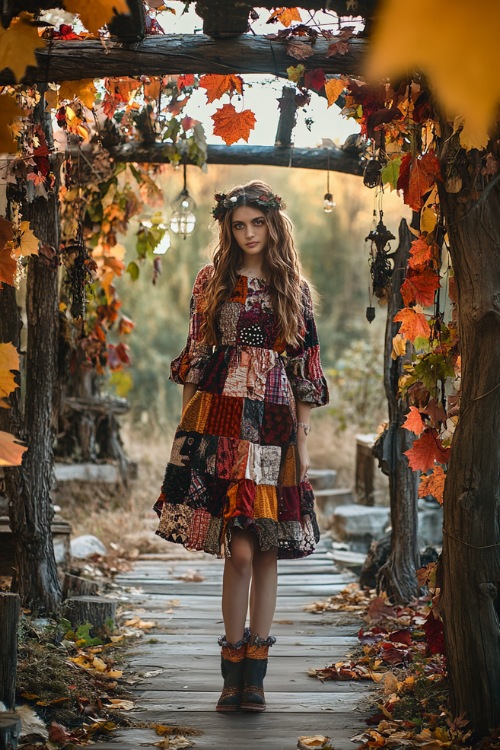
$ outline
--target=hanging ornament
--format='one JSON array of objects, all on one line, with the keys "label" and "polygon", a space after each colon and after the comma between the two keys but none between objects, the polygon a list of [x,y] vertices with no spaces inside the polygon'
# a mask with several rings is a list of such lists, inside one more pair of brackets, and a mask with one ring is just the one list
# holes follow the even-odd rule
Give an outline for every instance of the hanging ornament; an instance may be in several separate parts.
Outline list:
[{"label": "hanging ornament", "polygon": [[83,230],[81,222],[79,221],[76,239],[74,243],[66,245],[59,251],[63,258],[63,262],[66,268],[66,283],[69,289],[71,300],[71,306],[70,311],[73,318],[84,318],[86,311],[86,295],[87,287],[93,280],[94,273],[97,269],[97,265],[88,251],[83,238]]},{"label": "hanging ornament", "polygon": [[327,159],[327,191],[324,196],[323,209],[325,213],[331,213],[336,205],[332,194],[330,191],[330,174],[329,165],[330,155],[328,152]]},{"label": "hanging ornament", "polygon": [[370,159],[367,163],[364,170],[363,177],[363,182],[366,187],[373,188],[378,187],[381,183],[381,175],[382,165],[380,161],[376,159]]},{"label": "hanging ornament", "polygon": [[[393,270],[392,260],[394,256],[388,243],[395,238],[383,223],[383,210],[379,211],[379,221],[375,228],[371,230],[365,240],[371,243],[370,248],[369,267],[372,280],[372,290],[374,295],[381,301],[387,301],[390,293],[390,286]],[[375,318],[375,312],[374,308],[370,306],[366,312],[366,316],[369,322]]]},{"label": "hanging ornament", "polygon": [[183,167],[183,189],[172,203],[173,211],[170,220],[170,228],[176,234],[182,235],[184,239],[195,230],[196,222],[196,218],[194,211],[196,205],[187,188],[187,166],[184,160]]}]

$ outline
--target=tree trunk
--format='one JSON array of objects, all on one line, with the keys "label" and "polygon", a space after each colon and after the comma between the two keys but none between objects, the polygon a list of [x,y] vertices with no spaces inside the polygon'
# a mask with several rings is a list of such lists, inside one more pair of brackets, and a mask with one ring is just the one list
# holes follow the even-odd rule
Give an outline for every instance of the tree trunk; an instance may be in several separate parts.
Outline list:
[{"label": "tree trunk", "polygon": [[[442,606],[449,671],[452,710],[454,715],[465,713],[477,733],[486,734],[500,725],[500,486],[499,477],[500,455],[500,242],[499,238],[500,188],[497,175],[484,191],[478,201],[472,201],[467,193],[449,194],[441,188],[441,200],[450,239],[452,261],[457,285],[459,332],[462,360],[460,420],[454,435],[444,497],[444,531],[442,565]],[[467,174],[477,174],[470,155]]]},{"label": "tree trunk", "polygon": [[405,277],[406,269],[412,238],[405,220],[401,220],[399,231],[399,244],[394,256],[394,272],[392,278],[391,295],[388,306],[385,338],[384,381],[389,413],[389,426],[383,437],[382,449],[375,447],[376,454],[381,460],[381,468],[389,477],[391,520],[391,550],[388,561],[380,568],[377,578],[377,588],[384,591],[399,604],[407,604],[418,592],[416,570],[419,565],[419,554],[417,537],[418,475],[412,471],[403,453],[413,446],[414,435],[401,427],[409,405],[398,398],[398,381],[402,372],[403,358],[391,359],[392,341],[400,325],[392,319],[403,306],[400,289]]},{"label": "tree trunk", "polygon": [[[12,588],[20,594],[22,606],[29,608],[35,613],[53,613],[57,610],[61,597],[51,531],[51,523],[54,513],[50,495],[53,466],[53,395],[57,372],[58,288],[58,265],[41,252],[39,256],[30,256],[28,269],[27,300],[28,342],[25,365],[26,377],[24,432],[29,446],[21,466],[9,469],[6,482],[9,499],[9,514],[15,549],[16,573]],[[55,248],[59,245],[58,183],[47,199],[39,198],[23,205],[23,218],[30,221],[31,228],[44,245]],[[43,98],[34,115],[43,126],[51,127],[44,118]],[[18,411],[19,403],[18,398],[13,407],[13,420],[18,423],[22,418]],[[46,132],[50,146],[50,133]]]}]

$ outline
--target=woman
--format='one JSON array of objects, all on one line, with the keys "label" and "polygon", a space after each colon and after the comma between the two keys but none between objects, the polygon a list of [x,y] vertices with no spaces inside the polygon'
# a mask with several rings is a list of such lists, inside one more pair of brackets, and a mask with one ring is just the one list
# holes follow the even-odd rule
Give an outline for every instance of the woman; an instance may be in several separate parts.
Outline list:
[{"label": "woman", "polygon": [[[311,554],[319,537],[312,489],[306,476],[309,465],[307,442],[311,407],[328,403],[327,385],[322,372],[310,290],[302,275],[293,240],[291,222],[282,211],[283,203],[264,182],[255,181],[233,188],[227,195],[217,194],[213,215],[220,223],[219,240],[212,263],[201,269],[194,284],[187,346],[171,366],[171,379],[183,385],[183,410],[156,510],[160,518],[157,534],[168,540],[225,557],[222,606],[226,634],[219,640],[224,687],[217,705],[217,711],[265,711],[263,685],[269,648],[276,640],[269,634],[276,604],[277,558],[298,558]],[[250,628],[245,628],[250,593]]]}]

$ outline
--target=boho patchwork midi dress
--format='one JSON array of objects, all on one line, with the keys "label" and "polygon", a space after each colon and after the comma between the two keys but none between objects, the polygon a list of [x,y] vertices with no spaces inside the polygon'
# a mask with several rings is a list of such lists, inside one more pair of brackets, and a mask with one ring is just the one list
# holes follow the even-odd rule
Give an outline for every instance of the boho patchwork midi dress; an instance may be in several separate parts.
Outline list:
[{"label": "boho patchwork midi dress", "polygon": [[186,407],[176,432],[160,495],[154,507],[160,519],[157,534],[169,541],[180,543],[189,549],[202,550],[219,556],[230,556],[231,531],[235,527],[254,530],[261,550],[277,550],[278,558],[300,558],[312,553],[319,538],[312,487],[307,480],[298,482],[297,422],[296,400],[319,406],[328,403],[328,387],[321,367],[319,346],[310,291],[306,282],[302,282],[302,343],[295,348],[280,342],[267,283],[261,279],[240,275],[230,299],[222,306],[218,323],[220,345],[212,347],[202,343],[201,328],[205,307],[205,289],[214,267],[208,264],[198,273],[191,298],[189,332],[186,347],[172,363],[170,379],[179,384],[194,383],[199,387]]}]

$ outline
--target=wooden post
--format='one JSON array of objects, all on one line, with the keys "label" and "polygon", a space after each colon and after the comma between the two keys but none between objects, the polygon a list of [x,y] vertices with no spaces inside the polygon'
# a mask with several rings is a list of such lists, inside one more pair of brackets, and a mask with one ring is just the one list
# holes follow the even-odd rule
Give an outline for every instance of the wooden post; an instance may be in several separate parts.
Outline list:
[{"label": "wooden post", "polygon": [[9,593],[0,593],[0,701],[9,709],[13,709],[15,705],[15,697],[17,662],[17,632],[20,609],[20,599],[17,594]]},{"label": "wooden post", "polygon": [[418,474],[412,471],[404,454],[412,445],[414,439],[413,434],[401,427],[408,407],[398,396],[398,383],[402,370],[403,358],[391,359],[392,340],[399,327],[393,320],[395,315],[403,306],[400,289],[404,280],[412,237],[404,218],[399,226],[399,244],[394,256],[394,269],[390,299],[388,303],[384,361],[384,382],[389,410],[389,426],[374,446],[374,454],[379,460],[381,469],[389,478],[392,537],[391,535],[391,551],[388,561],[380,568],[377,579],[377,587],[387,592],[397,603],[406,604],[418,593],[416,571],[419,565],[419,554],[417,537],[418,515],[418,497],[417,486]]}]

